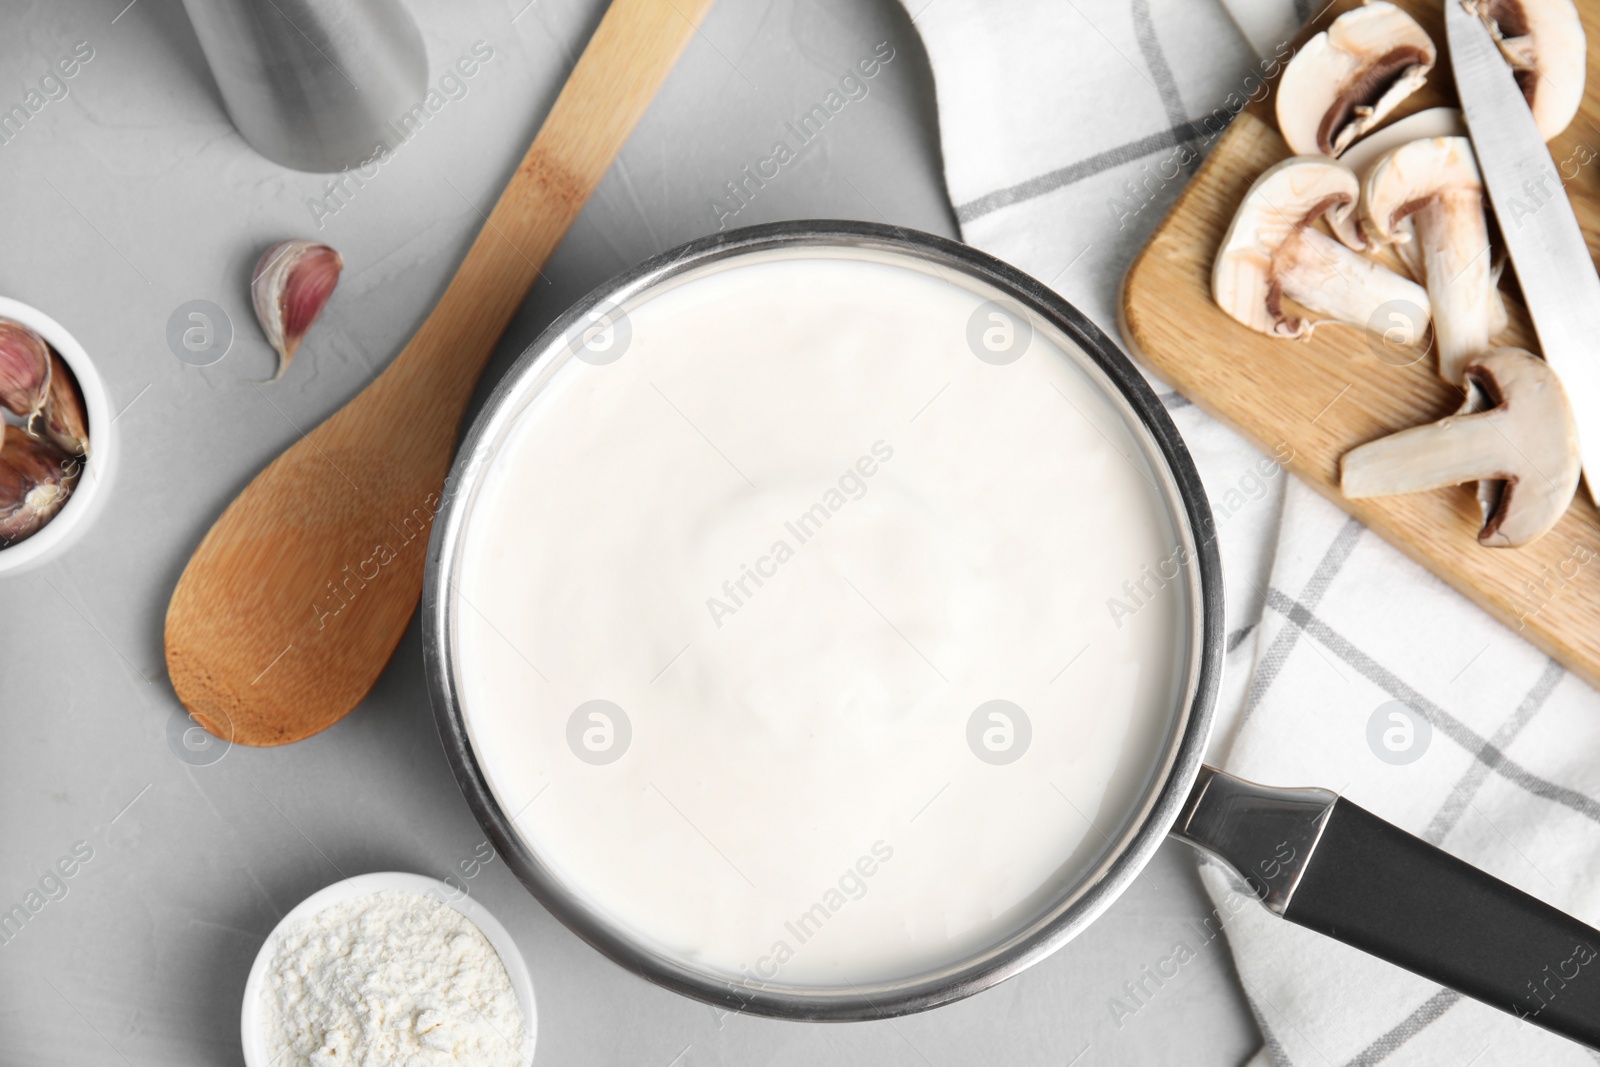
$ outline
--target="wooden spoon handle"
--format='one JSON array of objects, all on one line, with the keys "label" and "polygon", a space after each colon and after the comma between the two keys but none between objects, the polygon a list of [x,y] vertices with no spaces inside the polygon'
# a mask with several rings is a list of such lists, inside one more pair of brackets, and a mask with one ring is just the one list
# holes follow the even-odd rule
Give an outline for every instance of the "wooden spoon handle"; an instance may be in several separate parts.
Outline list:
[{"label": "wooden spoon handle", "polygon": [[250,745],[281,745],[318,732],[342,718],[369,692],[403,635],[420,596],[428,534],[472,389],[504,330],[709,9],[713,0],[613,0],[541,128],[438,304],[391,366],[347,405],[277,458],[239,495],[203,539],[175,588],[166,619],[166,660],[174,689],[197,722],[218,736]]},{"label": "wooden spoon handle", "polygon": [[713,0],[613,0],[539,131],[433,312],[391,367],[391,374],[424,379],[464,409],[483,367],[544,266],[597,187],[711,5]]}]

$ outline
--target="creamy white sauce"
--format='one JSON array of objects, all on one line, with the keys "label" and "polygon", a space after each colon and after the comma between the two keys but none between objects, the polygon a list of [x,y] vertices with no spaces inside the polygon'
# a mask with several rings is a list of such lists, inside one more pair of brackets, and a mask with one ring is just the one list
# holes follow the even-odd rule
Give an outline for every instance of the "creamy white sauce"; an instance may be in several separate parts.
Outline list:
[{"label": "creamy white sauce", "polygon": [[[497,799],[530,846],[601,913],[653,947],[741,980],[828,987],[898,978],[948,964],[1014,932],[1075,882],[1139,807],[1188,680],[1188,571],[1162,584],[1180,541],[1141,449],[1093,380],[1037,323],[1022,357],[1003,366],[978,359],[968,341],[970,320],[989,295],[907,265],[815,249],[702,273],[629,309],[624,354],[605,366],[570,358],[553,372],[492,457],[467,527],[458,595],[462,703],[474,749]],[[985,763],[968,743],[973,712],[994,699],[1023,708],[1033,735],[1020,759]],[[614,713],[568,726],[579,706],[599,699],[623,709],[632,737]],[[1006,719],[982,720],[980,734],[1004,751]]]}]

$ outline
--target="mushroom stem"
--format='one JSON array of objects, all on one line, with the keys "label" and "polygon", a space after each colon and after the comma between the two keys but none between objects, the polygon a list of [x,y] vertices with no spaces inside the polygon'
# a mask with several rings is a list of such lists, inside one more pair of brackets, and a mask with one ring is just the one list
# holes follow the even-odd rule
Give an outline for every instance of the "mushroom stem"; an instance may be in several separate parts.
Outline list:
[{"label": "mushroom stem", "polygon": [[1451,416],[1434,423],[1413,427],[1358,447],[1346,456],[1342,465],[1341,492],[1351,499],[1422,492],[1482,479],[1505,478],[1504,459],[1506,440],[1491,411]]},{"label": "mushroom stem", "polygon": [[1416,324],[1418,333],[1425,327],[1430,301],[1422,287],[1357,253],[1319,231],[1308,227],[1295,232],[1279,249],[1276,263],[1282,294],[1324,318],[1357,325],[1371,325],[1383,305],[1403,300],[1419,309],[1424,318]]},{"label": "mushroom stem", "polygon": [[1451,383],[1461,383],[1466,362],[1489,348],[1493,293],[1488,238],[1481,191],[1473,189],[1452,189],[1441,192],[1414,215],[1416,239],[1421,245],[1428,293],[1433,307],[1440,376]]}]

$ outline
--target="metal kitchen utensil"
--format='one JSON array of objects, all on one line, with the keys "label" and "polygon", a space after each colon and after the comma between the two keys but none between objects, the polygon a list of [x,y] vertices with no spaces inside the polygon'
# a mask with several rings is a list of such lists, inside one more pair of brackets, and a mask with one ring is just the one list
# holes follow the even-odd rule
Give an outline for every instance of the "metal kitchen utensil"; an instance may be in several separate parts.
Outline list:
[{"label": "metal kitchen utensil", "polygon": [[[1223,659],[1223,600],[1215,526],[1199,476],[1171,419],[1137,370],[1100,330],[1045,285],[966,245],[900,228],[852,222],[784,222],[717,234],[661,254],[596,290],[554,322],[499,383],[462,444],[434,524],[423,599],[424,653],[435,714],[448,757],[464,794],[501,855],[548,909],[609,958],[660,985],[731,1009],[790,1019],[875,1019],[930,1008],[983,990],[1037,962],[1076,936],[1132,883],[1169,833],[1217,856],[1233,869],[1269,910],[1563,1035],[1600,1049],[1600,983],[1571,983],[1547,1003],[1534,984],[1551,968],[1586,963],[1600,953],[1600,933],[1323,789],[1281,789],[1256,785],[1202,765]],[[1182,655],[1186,680],[1175,700],[1171,729],[1135,812],[1121,826],[1106,828],[1106,845],[1082,877],[1063,887],[1020,927],[948,966],[867,985],[797,985],[724,975],[696,961],[690,951],[671,953],[632,933],[564,881],[553,864],[529,847],[497,800],[476,755],[461,700],[458,620],[465,608],[456,596],[466,528],[492,456],[598,309],[630,308],[698,272],[744,258],[758,261],[785,254],[864,256],[962,279],[962,286],[1025,309],[1037,330],[1050,332],[1103,390],[1144,453],[1175,527],[1190,618]]]},{"label": "metal kitchen utensil", "polygon": [[389,129],[424,99],[428,64],[419,28],[398,0],[183,0],[231,118],[245,140],[270,160],[303,171],[332,172],[358,165],[395,140]]},{"label": "metal kitchen utensil", "polygon": [[1562,378],[1579,430],[1579,441],[1590,497],[1600,504],[1600,279],[1564,188],[1562,177],[1507,63],[1483,22],[1458,0],[1444,0],[1451,65],[1477,161],[1538,337],[1542,354]]}]

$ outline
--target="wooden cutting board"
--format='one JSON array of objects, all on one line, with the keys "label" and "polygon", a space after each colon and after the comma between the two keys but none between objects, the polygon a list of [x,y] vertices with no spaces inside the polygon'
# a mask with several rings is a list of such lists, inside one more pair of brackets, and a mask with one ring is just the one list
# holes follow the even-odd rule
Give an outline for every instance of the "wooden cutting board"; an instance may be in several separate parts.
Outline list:
[{"label": "wooden cutting board", "polygon": [[[1352,447],[1407,427],[1439,419],[1459,407],[1462,394],[1435,376],[1432,354],[1410,366],[1399,366],[1393,350],[1354,327],[1323,325],[1308,342],[1274,339],[1247,329],[1222,312],[1209,297],[1214,254],[1248,186],[1264,169],[1291,154],[1278,135],[1270,96],[1238,113],[1124,279],[1120,311],[1123,338],[1136,354],[1194,403],[1241,431],[1269,453],[1289,456],[1284,466],[1591,684],[1600,687],[1600,516],[1582,488],[1560,524],[1540,541],[1519,549],[1484,549],[1474,539],[1482,520],[1470,485],[1410,496],[1348,501],[1338,492],[1338,458]],[[1595,60],[1600,38],[1600,0],[1578,0],[1591,48],[1586,93],[1580,113],[1550,149],[1567,178],[1565,185],[1593,255],[1600,247],[1600,73]],[[1441,104],[1456,106],[1439,0],[1397,0],[1426,28],[1442,55],[1427,84],[1394,117]],[[1539,349],[1511,281],[1504,283],[1512,326],[1496,342]],[[1356,2],[1340,2],[1301,35],[1301,42]],[[1151,161],[1152,176],[1164,160]]]}]

